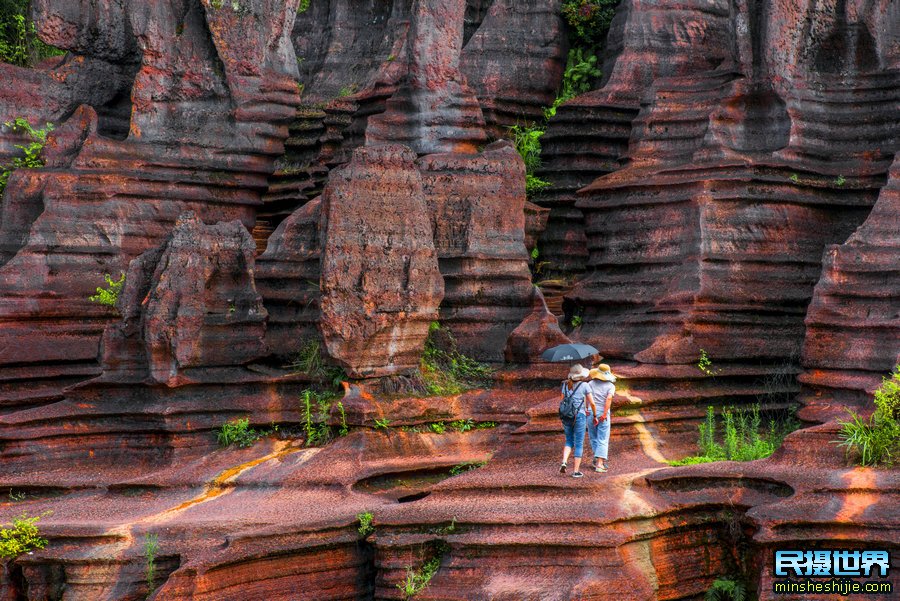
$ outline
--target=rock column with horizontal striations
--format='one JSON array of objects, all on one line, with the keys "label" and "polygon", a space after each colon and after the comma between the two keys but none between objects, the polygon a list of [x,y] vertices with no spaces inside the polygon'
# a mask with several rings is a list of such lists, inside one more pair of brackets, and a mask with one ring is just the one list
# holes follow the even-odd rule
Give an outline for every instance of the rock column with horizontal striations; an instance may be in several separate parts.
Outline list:
[{"label": "rock column with horizontal striations", "polygon": [[319,238],[320,228],[321,198],[316,198],[298,209],[282,222],[269,239],[266,251],[257,259],[256,276],[257,287],[264,300],[269,315],[266,342],[271,353],[282,358],[292,358],[308,341],[319,338],[317,327],[319,318],[321,242]]},{"label": "rock column with horizontal striations", "polygon": [[170,237],[160,248],[147,251],[132,262],[127,273],[125,290],[119,304],[124,316],[123,321],[107,329],[104,339],[104,364],[108,376],[117,371],[124,376],[139,376],[143,364],[151,382],[178,385],[186,371],[242,365],[265,354],[264,338],[267,314],[255,287],[253,274],[255,246],[247,229],[238,221],[207,225],[189,213],[181,217]]},{"label": "rock column with horizontal striations", "polygon": [[461,70],[478,97],[489,132],[496,138],[508,137],[507,128],[518,123],[543,120],[543,108],[552,105],[561,81],[566,60],[566,38],[559,0],[495,0],[490,6],[482,24],[463,48],[461,59]]},{"label": "rock column with horizontal striations", "polygon": [[438,317],[438,308],[444,294],[421,177],[414,162],[416,157],[408,148],[397,145],[359,147],[348,165],[333,172],[322,196],[322,209],[325,222],[322,257],[320,330],[330,356],[339,362],[351,377],[380,377],[406,373],[418,367],[430,323]]},{"label": "rock column with horizontal striations", "polygon": [[818,420],[837,414],[844,416],[843,407],[849,405],[871,408],[871,393],[900,361],[900,155],[896,156],[890,172],[890,177],[868,219],[844,244],[830,247],[825,253],[823,274],[816,287],[806,318],[806,335],[803,353],[804,372],[799,379],[803,385],[801,401],[816,408],[807,417]]},{"label": "rock column with horizontal striations", "polygon": [[446,293],[441,308],[441,320],[450,328],[462,352],[482,360],[502,361],[507,337],[528,313],[531,306],[531,278],[524,241],[525,217],[524,162],[509,142],[501,141],[490,145],[480,154],[447,153],[427,155],[419,159],[442,274],[446,283]]},{"label": "rock column with horizontal striations", "polygon": [[389,142],[406,144],[418,154],[445,152],[474,152],[486,139],[483,116],[477,100],[459,70],[465,7],[465,0],[418,0],[413,10],[410,39],[407,45],[409,72],[406,80],[387,102],[385,112],[370,118],[366,135],[367,145]]}]

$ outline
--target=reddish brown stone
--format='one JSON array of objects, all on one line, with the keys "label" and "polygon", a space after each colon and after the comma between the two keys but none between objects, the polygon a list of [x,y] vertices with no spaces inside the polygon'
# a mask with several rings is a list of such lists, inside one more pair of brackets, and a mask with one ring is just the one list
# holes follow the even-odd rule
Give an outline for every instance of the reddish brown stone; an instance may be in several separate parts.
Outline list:
[{"label": "reddish brown stone", "polygon": [[271,353],[282,358],[292,358],[308,342],[319,338],[318,325],[321,317],[319,309],[320,295],[320,262],[322,251],[320,236],[321,200],[317,198],[296,211],[282,223],[269,238],[266,251],[258,258],[255,271],[257,288],[264,301],[269,316],[266,334],[266,343]]},{"label": "reddish brown stone", "polygon": [[806,417],[823,420],[835,413],[843,416],[843,407],[849,405],[871,410],[871,394],[900,362],[900,278],[896,275],[900,260],[900,158],[895,158],[888,180],[867,220],[842,244],[829,247],[825,252],[822,276],[816,286],[806,317],[806,334],[803,350],[804,373],[799,378],[805,385],[802,398],[809,407]]},{"label": "reddish brown stone", "polygon": [[571,342],[569,338],[563,334],[559,327],[558,318],[550,312],[539,288],[534,287],[532,291],[532,311],[510,335],[507,341],[504,356],[507,363],[531,363],[542,362],[541,353],[554,346]]},{"label": "reddish brown stone", "polygon": [[489,134],[494,138],[508,137],[507,127],[543,119],[543,109],[552,104],[561,81],[566,59],[566,39],[560,0],[493,0],[480,26],[466,43],[462,51],[460,68],[479,99]]},{"label": "reddish brown stone", "polygon": [[478,103],[459,70],[463,31],[464,0],[421,0],[415,4],[408,45],[408,75],[398,90],[387,102],[386,111],[369,119],[366,139],[368,144],[389,142],[405,144],[420,155],[443,152],[474,152],[477,146],[486,140],[483,117]]},{"label": "reddish brown stone", "polygon": [[[265,354],[264,337],[267,315],[255,287],[253,271],[255,247],[247,229],[238,221],[206,226],[191,213],[180,217],[172,234],[160,248],[148,251],[137,258],[128,269],[125,288],[119,306],[124,318],[123,323],[108,328],[104,341],[104,366],[108,373],[114,364],[143,364],[150,381],[172,385],[178,384],[191,369],[242,365]],[[140,358],[129,356],[140,347]]]},{"label": "reddish brown stone", "polygon": [[330,356],[339,362],[352,377],[376,377],[401,373],[417,368],[431,322],[437,318],[437,309],[444,295],[444,286],[438,266],[421,177],[414,163],[415,157],[406,147],[395,146],[369,146],[357,149],[350,164],[332,173],[322,197],[324,228],[322,244],[321,315],[320,329]]},{"label": "reddish brown stone", "polygon": [[[82,106],[57,129],[62,142],[49,144],[46,153],[48,167],[26,177],[16,177],[5,193],[26,202],[26,208],[6,206],[3,213],[16,215],[0,232],[5,258],[16,252],[0,268],[0,363],[17,366],[0,376],[12,383],[0,387],[0,396],[14,403],[39,403],[60,393],[48,380],[61,373],[73,378],[95,375],[99,335],[114,313],[87,300],[108,272],[115,277],[126,269],[129,260],[165,240],[179,214],[190,209],[206,222],[240,220],[249,228],[286,133],[285,123],[297,104],[296,64],[288,43],[290,23],[296,10],[296,1],[273,4],[260,1],[224,2],[221,8],[182,1],[130,5],[125,9],[132,32],[117,31],[117,7],[107,6],[97,13],[66,8],[57,17],[37,20],[49,39],[86,56],[69,59],[64,66],[92,60],[91,35],[97,39],[97,57],[130,56],[129,36],[135,37],[142,53],[138,74],[128,94],[133,101],[129,133],[105,124],[115,111],[107,106],[121,79],[120,71],[92,75],[78,84],[97,96],[75,91],[49,107],[31,110],[31,101],[22,103],[22,113],[53,119],[73,102],[107,103],[98,107]],[[20,87],[7,85],[0,93],[0,107],[19,103]],[[27,234],[10,229],[29,222]],[[54,12],[48,1],[40,11]],[[15,188],[26,185],[24,195]]]},{"label": "reddish brown stone", "polygon": [[528,312],[531,285],[524,239],[525,217],[524,164],[510,143],[502,141],[489,145],[482,153],[470,155],[455,153],[427,155],[419,159],[418,165],[422,173],[426,198],[430,210],[435,243],[446,290],[441,309],[441,320],[451,330],[462,352],[480,360],[501,361],[507,337]]}]

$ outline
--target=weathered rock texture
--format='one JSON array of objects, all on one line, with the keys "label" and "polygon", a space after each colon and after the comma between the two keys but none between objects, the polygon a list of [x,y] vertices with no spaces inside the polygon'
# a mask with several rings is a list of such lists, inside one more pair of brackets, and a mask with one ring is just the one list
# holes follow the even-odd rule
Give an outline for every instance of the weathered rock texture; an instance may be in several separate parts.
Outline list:
[{"label": "weathered rock texture", "polygon": [[126,284],[119,305],[123,318],[121,324],[106,328],[103,344],[103,367],[108,374],[124,371],[123,377],[142,375],[151,382],[175,385],[186,379],[192,370],[245,364],[266,354],[263,341],[267,315],[255,287],[253,271],[255,246],[246,228],[238,221],[206,226],[192,213],[180,217],[172,234],[160,248],[147,251],[132,261],[126,275]]},{"label": "weathered rock texture", "polygon": [[538,121],[543,118],[543,108],[551,105],[555,99],[565,65],[567,44],[563,20],[560,13],[561,0],[493,0],[481,25],[466,42],[462,52],[460,69],[478,97],[490,137],[495,138],[508,138],[507,127],[525,122]]},{"label": "weathered rock texture", "polygon": [[[40,35],[72,52],[33,71],[0,66],[2,115],[61,121],[46,150],[46,169],[12,174],[0,215],[0,454],[0,523],[22,514],[39,515],[49,546],[0,569],[0,599],[280,601],[403,597],[397,585],[435,556],[439,566],[422,599],[699,599],[717,577],[740,573],[760,599],[772,589],[772,550],[808,546],[900,549],[900,479],[896,470],[848,467],[833,418],[848,405],[869,410],[868,392],[897,359],[898,14],[888,0],[833,3],[622,0],[607,44],[603,87],[562,106],[546,135],[543,177],[555,184],[539,202],[552,211],[540,252],[568,279],[583,275],[566,308],[583,320],[571,337],[596,343],[619,375],[612,419],[611,472],[573,480],[557,473],[561,437],[554,391],[566,368],[537,363],[500,370],[493,389],[430,397],[385,396],[353,385],[326,418],[340,438],[312,448],[305,432],[317,418],[298,403],[311,378],[279,369],[308,340],[319,336],[354,376],[389,375],[415,367],[429,321],[440,316],[474,355],[530,359],[541,346],[566,340],[528,282],[525,236],[543,228],[526,224],[522,164],[505,142],[478,148],[518,114],[530,118],[553,90],[563,49],[555,3],[315,0],[296,18],[297,3],[272,0],[171,0],[141,3],[35,1]],[[794,402],[802,344],[804,422],[768,460],[671,468],[667,462],[696,452],[697,426],[708,405],[762,403],[767,410]],[[250,448],[217,449],[216,430],[237,417],[258,428],[282,426]],[[123,318],[85,300],[105,274],[127,271]],[[159,535],[157,591],[146,586],[144,540]],[[261,214],[256,240],[265,250],[254,269],[248,229]],[[358,515],[371,511],[376,532],[360,540]],[[0,132],[0,157],[8,157],[20,137]],[[701,348],[713,358],[710,377],[694,366]],[[362,144],[403,139],[417,150]],[[96,342],[108,326],[101,373]],[[299,82],[309,105],[297,112]],[[197,217],[175,226],[187,209]]]},{"label": "weathered rock texture", "polygon": [[444,284],[439,271],[422,180],[414,162],[415,154],[403,146],[383,145],[358,148],[348,166],[332,173],[322,197],[323,238],[320,330],[330,356],[341,364],[351,377],[380,377],[408,372],[418,367],[430,323],[437,318],[439,305],[444,295]]},{"label": "weathered rock texture", "polygon": [[422,172],[425,192],[446,292],[441,308],[441,319],[452,332],[462,352],[482,360],[501,361],[507,337],[529,311],[531,285],[524,242],[525,214],[524,164],[510,143],[503,141],[490,145],[478,154],[430,154],[419,159],[418,165]]},{"label": "weathered rock texture", "polygon": [[572,342],[560,329],[557,318],[548,308],[545,300],[539,288],[533,287],[531,296],[532,304],[531,311],[509,336],[504,353],[505,360],[510,363],[534,363],[542,361],[541,356],[542,352],[554,346]]},{"label": "weathered rock texture", "polygon": [[263,297],[269,316],[266,334],[266,342],[270,352],[285,359],[295,355],[309,341],[318,339],[321,264],[322,246],[320,236],[321,222],[321,199],[315,199],[296,211],[282,223],[269,238],[266,250],[257,260],[256,277],[257,288]]},{"label": "weathered rock texture", "polygon": [[803,350],[803,364],[806,371],[799,377],[804,386],[803,402],[814,407],[807,412],[808,417],[823,420],[836,414],[844,418],[843,408],[849,405],[864,410],[871,408],[871,394],[900,362],[900,158],[895,158],[888,181],[867,219],[844,244],[829,247],[825,253],[822,277],[816,286],[806,319],[806,335]]},{"label": "weathered rock texture", "polygon": [[[610,99],[628,98],[627,84],[617,73],[634,72],[634,81],[653,81],[634,126],[624,168],[586,187],[575,207],[584,211],[589,253],[588,274],[571,295],[572,307],[585,320],[578,335],[597,344],[604,354],[654,364],[695,363],[702,348],[717,362],[796,363],[804,335],[803,319],[821,268],[821,255],[828,245],[843,242],[869,214],[897,141],[896,101],[900,92],[900,73],[884,68],[894,60],[889,44],[879,43],[884,52],[875,63],[846,64],[836,74],[812,59],[817,53],[850,51],[835,40],[861,29],[873,14],[830,13],[771,5],[688,7],[677,24],[635,3],[629,6],[624,31],[636,20],[650,17],[652,38],[626,37],[607,86]],[[795,21],[804,11],[832,37],[786,35],[783,21]],[[686,38],[664,36],[664,32],[679,30],[684,17],[694,24]],[[628,49],[635,44],[649,48],[639,55]],[[892,28],[872,33],[890,39]]]},{"label": "weathered rock texture", "polygon": [[[5,406],[40,403],[59,398],[59,385],[99,373],[96,362],[99,336],[113,312],[86,300],[107,273],[118,275],[133,257],[163,241],[180,213],[190,209],[206,222],[239,220],[252,227],[254,212],[287,132],[285,125],[297,105],[296,62],[288,39],[297,0],[271,2],[260,0],[202,4],[197,0],[172,2],[109,4],[94,12],[92,3],[39,2],[39,30],[49,41],[73,52],[66,65],[112,60],[124,66],[103,76],[91,76],[91,83],[64,94],[66,101],[25,111],[39,121],[64,118],[77,102],[97,102],[97,106],[83,105],[60,126],[47,150],[47,168],[17,177],[6,188],[0,236],[6,260],[0,269],[0,356]],[[119,93],[131,99],[130,124],[119,139],[105,134],[121,132],[108,105]],[[0,110],[5,116],[18,110],[20,88],[5,85],[0,92]],[[137,73],[124,91],[120,85],[123,72]],[[37,71],[13,70],[29,82]]]},{"label": "weathered rock texture", "polygon": [[410,39],[407,44],[408,60],[408,74],[395,94],[387,101],[385,113],[371,117],[366,134],[367,143],[391,142],[402,143],[410,147],[418,154],[445,152],[474,152],[477,146],[486,140],[483,117],[477,101],[459,70],[459,64],[463,33],[464,0],[417,0],[411,22]]}]

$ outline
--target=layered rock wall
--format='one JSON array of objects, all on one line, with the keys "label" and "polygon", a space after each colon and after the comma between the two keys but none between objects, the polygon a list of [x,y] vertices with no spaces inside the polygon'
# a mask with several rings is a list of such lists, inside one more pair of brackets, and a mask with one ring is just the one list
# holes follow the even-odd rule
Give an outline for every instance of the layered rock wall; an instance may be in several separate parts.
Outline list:
[{"label": "layered rock wall", "polygon": [[[86,3],[39,3],[38,30],[51,42],[73,52],[64,65],[88,64],[92,61],[121,61],[122,69],[82,71],[91,80],[74,88],[67,83],[55,105],[26,109],[25,114],[41,121],[66,117],[46,149],[47,168],[15,177],[6,190],[0,236],[7,259],[0,269],[0,329],[3,393],[9,404],[44,402],[59,396],[53,381],[68,382],[98,373],[96,360],[99,335],[113,312],[86,300],[109,272],[115,278],[126,269],[129,260],[165,239],[180,214],[190,209],[207,222],[239,220],[248,228],[253,226],[254,212],[287,132],[285,125],[297,105],[296,64],[289,36],[297,1],[227,3],[186,1],[112,6],[94,12]],[[131,98],[130,125],[122,133],[111,121],[109,103],[122,93]],[[4,115],[19,110],[20,88],[7,85],[0,94]],[[67,117],[77,102],[97,102],[97,106],[83,106]],[[133,73],[133,83],[121,84],[127,73]]]}]

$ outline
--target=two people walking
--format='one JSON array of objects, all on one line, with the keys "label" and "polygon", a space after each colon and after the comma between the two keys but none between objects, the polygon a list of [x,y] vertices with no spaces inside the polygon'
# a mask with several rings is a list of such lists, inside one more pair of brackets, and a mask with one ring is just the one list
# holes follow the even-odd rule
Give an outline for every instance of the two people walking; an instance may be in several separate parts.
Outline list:
[{"label": "two people walking", "polygon": [[578,364],[571,366],[568,377],[561,386],[562,400],[560,406],[560,417],[562,421],[566,440],[559,472],[563,474],[567,472],[569,455],[574,457],[574,471],[571,477],[580,478],[584,475],[580,470],[583,451],[585,429],[587,429],[593,454],[593,467],[596,472],[606,472],[608,468],[608,451],[610,432],[610,409],[615,390],[615,377],[607,364],[599,364],[590,371]]}]

